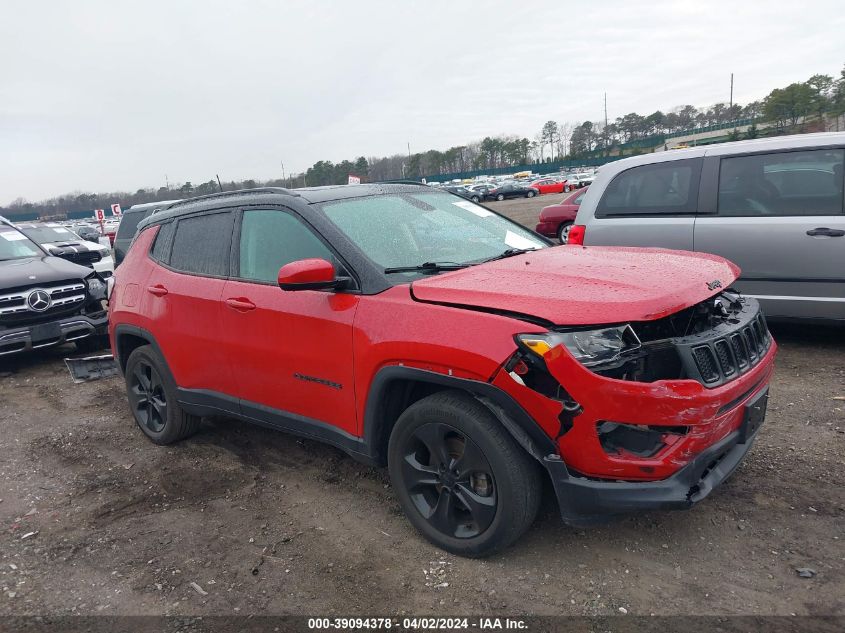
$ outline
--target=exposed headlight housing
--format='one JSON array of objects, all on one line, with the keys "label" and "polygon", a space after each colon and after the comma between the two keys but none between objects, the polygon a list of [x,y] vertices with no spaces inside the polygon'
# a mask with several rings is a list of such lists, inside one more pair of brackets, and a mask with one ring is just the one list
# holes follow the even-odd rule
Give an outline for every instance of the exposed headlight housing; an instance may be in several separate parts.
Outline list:
[{"label": "exposed headlight housing", "polygon": [[561,332],[549,332],[537,334],[523,334],[518,336],[518,340],[531,351],[539,356],[544,357],[555,347],[563,344],[575,358],[588,367],[612,361],[625,352],[635,350],[641,346],[641,342],[634,332],[630,325],[625,325],[591,330],[576,330]]}]

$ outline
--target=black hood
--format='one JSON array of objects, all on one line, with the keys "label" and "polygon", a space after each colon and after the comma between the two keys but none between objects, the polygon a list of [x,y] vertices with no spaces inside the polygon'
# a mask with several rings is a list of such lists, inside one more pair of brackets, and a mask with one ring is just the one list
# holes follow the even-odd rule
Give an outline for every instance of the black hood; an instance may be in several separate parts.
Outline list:
[{"label": "black hood", "polygon": [[93,271],[89,268],[75,264],[59,257],[45,255],[40,257],[32,257],[0,261],[0,288],[9,288],[23,286],[32,286],[68,280],[81,280],[91,275]]}]

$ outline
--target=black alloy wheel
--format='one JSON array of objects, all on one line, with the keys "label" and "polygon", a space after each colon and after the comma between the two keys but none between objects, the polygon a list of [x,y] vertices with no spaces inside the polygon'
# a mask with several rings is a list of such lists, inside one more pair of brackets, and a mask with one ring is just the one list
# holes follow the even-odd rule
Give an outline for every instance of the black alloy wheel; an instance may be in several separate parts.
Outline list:
[{"label": "black alloy wheel", "polygon": [[456,538],[472,538],[487,530],[496,516],[497,504],[497,491],[490,464],[478,445],[452,426],[433,421],[416,428],[409,438],[402,456],[402,477],[411,500],[417,510],[438,532]]},{"label": "black alloy wheel", "polygon": [[162,380],[157,370],[150,364],[144,361],[140,361],[135,366],[129,378],[129,391],[133,412],[139,424],[153,433],[159,434],[164,430],[167,420],[167,400]]},{"label": "black alloy wheel", "polygon": [[540,504],[541,482],[540,466],[514,439],[485,405],[469,394],[455,389],[433,393],[415,402],[402,412],[391,430],[387,454],[389,477],[404,513],[421,535],[440,548],[458,555],[476,557],[488,555],[513,543],[533,522]]},{"label": "black alloy wheel", "polygon": [[124,372],[128,403],[134,419],[141,431],[155,444],[165,445],[184,439],[194,434],[200,428],[201,418],[185,411],[178,401],[177,387],[161,354],[150,345],[144,345],[133,350],[127,359]]}]

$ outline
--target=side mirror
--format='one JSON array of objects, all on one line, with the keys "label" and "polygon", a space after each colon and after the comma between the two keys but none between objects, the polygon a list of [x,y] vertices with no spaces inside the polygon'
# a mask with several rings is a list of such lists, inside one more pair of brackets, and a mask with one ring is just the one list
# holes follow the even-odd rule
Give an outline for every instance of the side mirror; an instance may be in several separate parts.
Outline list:
[{"label": "side mirror", "polygon": [[334,267],[329,261],[317,258],[294,261],[281,267],[278,274],[278,284],[282,290],[290,291],[327,289],[342,287],[349,279],[345,277],[336,277]]}]

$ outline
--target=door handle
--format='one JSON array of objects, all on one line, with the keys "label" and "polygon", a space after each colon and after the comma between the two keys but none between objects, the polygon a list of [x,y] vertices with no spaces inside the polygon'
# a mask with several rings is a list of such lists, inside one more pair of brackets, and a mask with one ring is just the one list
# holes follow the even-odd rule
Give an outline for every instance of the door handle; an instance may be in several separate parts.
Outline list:
[{"label": "door handle", "polygon": [[242,297],[238,298],[229,298],[224,301],[230,307],[237,311],[241,312],[245,312],[253,310],[256,308],[256,305],[248,299]]},{"label": "door handle", "polygon": [[816,237],[816,236],[839,237],[845,236],[845,230],[832,229],[825,227],[820,227],[806,231],[806,235]]},{"label": "door handle", "polygon": [[155,285],[147,287],[147,291],[152,294],[158,297],[162,297],[168,294],[167,288],[160,284]]}]

